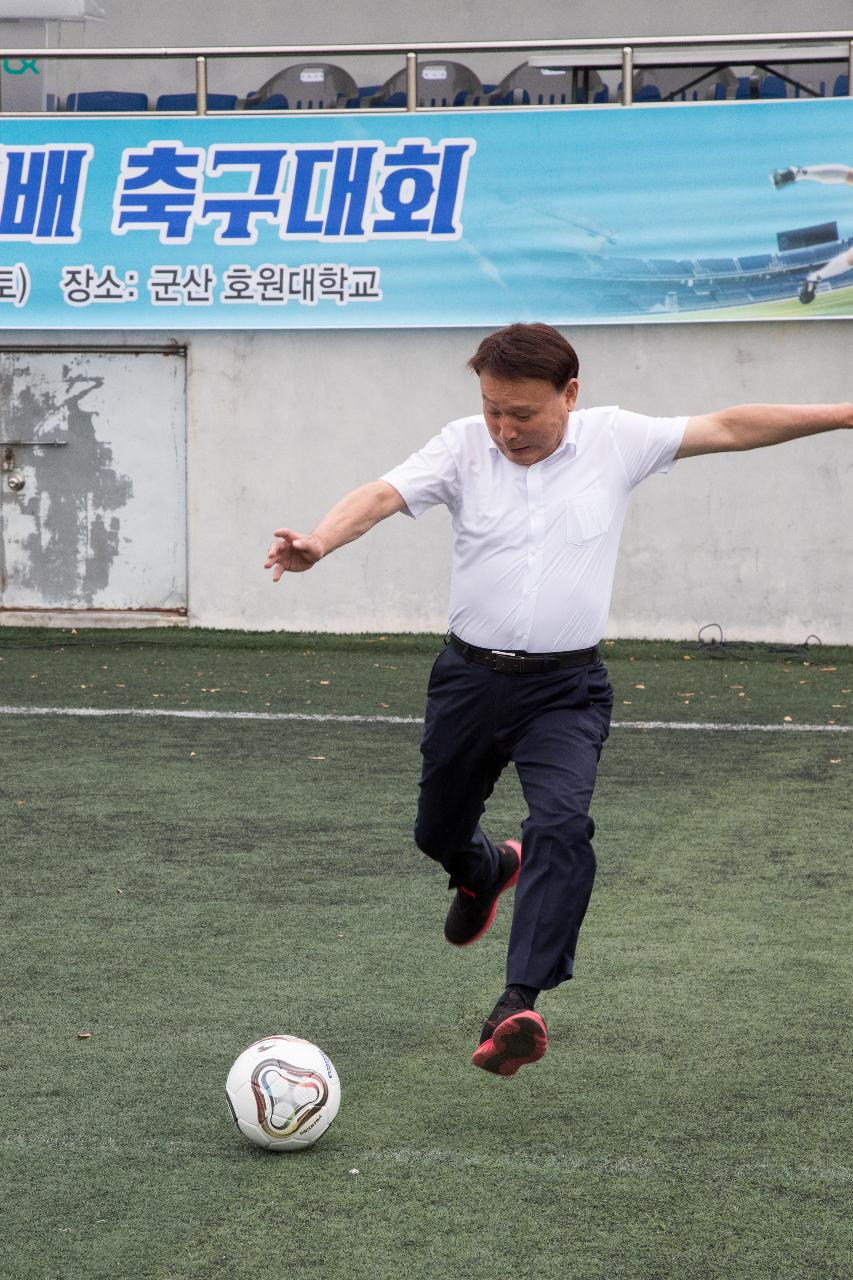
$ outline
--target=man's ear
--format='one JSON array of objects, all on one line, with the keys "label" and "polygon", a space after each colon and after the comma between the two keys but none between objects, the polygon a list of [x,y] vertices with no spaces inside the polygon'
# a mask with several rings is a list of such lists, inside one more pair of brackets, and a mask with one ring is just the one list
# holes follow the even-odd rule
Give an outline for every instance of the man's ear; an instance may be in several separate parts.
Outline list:
[{"label": "man's ear", "polygon": [[579,391],[579,382],[577,377],[569,380],[564,391],[564,396],[567,409],[570,413],[575,407],[577,402]]}]

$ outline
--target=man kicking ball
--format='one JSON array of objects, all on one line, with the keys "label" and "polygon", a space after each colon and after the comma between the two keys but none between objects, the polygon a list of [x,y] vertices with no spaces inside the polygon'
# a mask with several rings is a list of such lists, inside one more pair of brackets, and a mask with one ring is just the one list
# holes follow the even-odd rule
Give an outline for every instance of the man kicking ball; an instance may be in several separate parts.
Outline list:
[{"label": "man kicking ball", "polygon": [[[769,175],[774,186],[779,189],[794,182],[805,181],[815,181],[828,184],[853,183],[853,169],[843,165],[819,165],[806,167],[791,167],[774,171]],[[806,277],[799,291],[799,300],[804,304],[809,304],[814,300],[818,284],[828,279],[853,270],[853,247],[836,255],[816,271],[810,272]]]},{"label": "man kicking ball", "polygon": [[[483,1026],[473,1065],[505,1077],[544,1056],[549,1032],[535,1005],[539,993],[572,978],[576,944],[596,874],[590,809],[599,757],[608,733],[613,695],[597,646],[606,626],[622,523],[632,491],[649,475],[669,471],[676,459],[716,452],[751,449],[853,425],[853,404],[816,406],[744,405],[697,417],[654,418],[612,407],[578,409],[578,358],[560,332],[545,324],[513,324],[485,338],[468,364],[479,379],[483,412],[454,421],[398,467],[342,498],[309,535],[283,527],[275,531],[265,565],[277,583],[286,572],[302,572],[395,512],[416,518],[433,505],[446,504],[452,515],[454,537],[448,643],[433,665],[428,690],[415,840],[419,848],[447,870],[454,895],[444,929],[446,941],[461,948],[481,940],[493,922],[501,895],[516,885],[504,991]],[[500,771],[514,763],[529,811],[522,824],[522,840],[491,841],[479,824]]]}]

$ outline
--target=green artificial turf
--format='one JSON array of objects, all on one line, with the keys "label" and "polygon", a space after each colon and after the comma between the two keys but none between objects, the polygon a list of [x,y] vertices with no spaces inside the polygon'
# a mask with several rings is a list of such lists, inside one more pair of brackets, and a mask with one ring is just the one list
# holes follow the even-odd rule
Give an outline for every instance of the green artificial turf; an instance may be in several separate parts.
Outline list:
[{"label": "green artificial turf", "polygon": [[[1,717],[2,905],[2,1261],[3,1280],[252,1280],[261,1275],[363,1280],[513,1276],[589,1280],[847,1280],[850,1134],[846,1116],[849,939],[845,931],[853,749],[850,735],[617,730],[605,750],[594,808],[599,877],[579,947],[576,980],[540,998],[552,1041],[544,1061],[502,1081],[469,1066],[481,1023],[501,989],[511,902],[479,945],[457,952],[441,940],[447,880],[410,842],[419,758],[417,724]],[[83,635],[83,639],[12,631],[0,637],[2,703],[210,707],[202,686],[221,689],[215,706],[356,712],[417,715],[435,639],[349,638]],[[609,648],[621,718],[841,722],[852,670],[849,650],[798,657],[746,650],[711,659],[688,647],[620,643]],[[292,1156],[257,1152],[234,1129],[223,1096],[230,1061],[251,1041],[274,1030],[315,1039],[338,1066],[344,1095],[338,1120],[313,1150]],[[487,828],[497,838],[514,832],[525,811],[514,774],[505,773],[489,806]]]},{"label": "green artificial turf", "polygon": [[[420,716],[430,664],[443,644],[442,636],[352,636],[190,631],[64,631],[0,628],[0,703],[19,705],[172,708]],[[728,645],[608,640],[601,647],[616,693],[614,713],[620,719],[653,719],[751,723],[807,722],[853,724],[853,651],[849,648]]]}]

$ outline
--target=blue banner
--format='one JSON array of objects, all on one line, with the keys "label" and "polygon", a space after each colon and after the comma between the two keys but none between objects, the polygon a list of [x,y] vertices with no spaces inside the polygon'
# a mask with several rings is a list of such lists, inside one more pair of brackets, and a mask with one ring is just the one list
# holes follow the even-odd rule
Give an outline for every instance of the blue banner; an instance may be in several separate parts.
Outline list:
[{"label": "blue banner", "polygon": [[293,116],[247,113],[202,119],[170,116],[0,118],[0,328],[13,329],[288,328],[497,326],[522,318],[559,324],[853,316],[853,99],[828,99],[561,109]]}]

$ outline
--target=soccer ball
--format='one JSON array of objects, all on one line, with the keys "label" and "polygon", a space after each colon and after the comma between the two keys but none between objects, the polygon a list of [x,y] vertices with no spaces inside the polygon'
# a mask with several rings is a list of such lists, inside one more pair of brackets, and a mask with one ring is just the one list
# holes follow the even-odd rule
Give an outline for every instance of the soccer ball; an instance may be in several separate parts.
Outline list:
[{"label": "soccer ball", "polygon": [[226,1081],[226,1097],[237,1127],[254,1144],[267,1149],[283,1151],[301,1150],[314,1144],[329,1127],[337,1114],[340,1103],[340,1082],[333,1064],[318,1046],[304,1039],[287,1035],[270,1035],[247,1048],[234,1062]]}]

